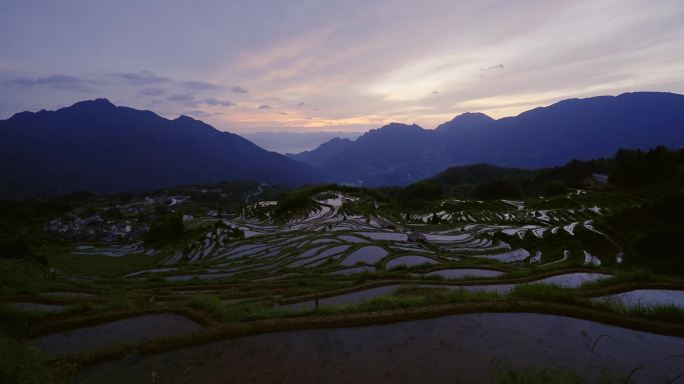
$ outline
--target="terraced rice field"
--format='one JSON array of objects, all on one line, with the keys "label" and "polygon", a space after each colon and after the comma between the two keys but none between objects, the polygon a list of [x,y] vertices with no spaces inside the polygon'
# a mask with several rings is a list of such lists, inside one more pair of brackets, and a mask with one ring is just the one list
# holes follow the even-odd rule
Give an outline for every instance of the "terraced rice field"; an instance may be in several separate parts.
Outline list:
[{"label": "terraced rice field", "polygon": [[[96,283],[86,292],[65,288],[13,300],[13,308],[33,313],[65,313],[86,303],[94,308],[88,317],[107,316],[97,308],[115,308],[116,320],[69,324],[69,316],[56,317],[54,332],[49,321],[26,343],[61,359],[87,354],[111,356],[106,363],[85,369],[75,382],[146,382],[152,374],[158,382],[187,376],[198,382],[219,382],[233,373],[242,381],[269,382],[276,380],[343,382],[412,382],[421,371],[421,381],[449,382],[455,377],[481,382],[490,380],[492,358],[517,367],[559,367],[585,369],[586,376],[595,377],[603,366],[623,375],[641,364],[643,368],[632,379],[645,383],[657,377],[675,378],[681,360],[667,358],[684,348],[684,339],[634,331],[580,319],[546,314],[515,313],[518,301],[530,311],[568,313],[567,302],[536,304],[535,290],[566,296],[574,291],[579,299],[570,303],[586,309],[598,302],[619,301],[621,306],[668,304],[684,308],[683,290],[659,288],[600,293],[610,288],[624,257],[619,243],[593,223],[607,211],[623,205],[648,199],[640,195],[612,196],[612,192],[574,191],[560,198],[525,201],[442,201],[440,212],[391,212],[364,197],[329,191],[307,212],[283,221],[272,219],[275,203],[253,203],[233,218],[225,218],[184,247],[169,253],[157,266],[127,273],[113,280],[128,289],[122,297],[111,298]],[[113,257],[133,248],[122,245],[107,248],[86,246],[76,252],[111,253]],[[139,348],[151,348],[156,352],[116,361]],[[244,230],[244,238],[232,238],[230,227]],[[362,325],[377,322],[379,327],[342,328],[346,325]],[[182,315],[177,311],[191,311],[201,322]],[[236,337],[261,331],[278,333]],[[254,321],[254,331],[239,326]],[[408,321],[413,317],[437,319]],[[461,314],[444,317],[450,310]],[[568,348],[553,347],[562,341]],[[428,317],[422,311],[436,311]]]},{"label": "terraced rice field", "polygon": [[215,342],[152,356],[139,357],[126,361],[97,365],[76,378],[75,383],[110,382],[143,382],[155,371],[161,381],[193,378],[199,382],[220,382],[227,378],[247,382],[265,383],[276,382],[327,383],[370,382],[451,382],[482,383],[491,382],[496,362],[518,367],[564,367],[583,372],[587,380],[598,379],[602,374],[627,375],[635,368],[639,368],[631,378],[636,382],[649,383],[677,377],[684,362],[681,352],[684,348],[684,339],[639,332],[588,321],[557,316],[517,313],[501,314],[486,313],[454,316],[379,326],[273,333]]},{"label": "terraced rice field", "polygon": [[[348,267],[366,265],[379,271],[420,266],[440,268],[460,264],[469,266],[506,264],[506,268],[519,268],[529,264],[543,265],[554,262],[575,261],[588,266],[616,263],[620,250],[613,245],[608,237],[592,227],[593,220],[601,215],[599,207],[556,210],[540,210],[524,208],[524,202],[514,206],[506,202],[481,204],[487,208],[465,214],[455,210],[440,215],[444,221],[437,226],[426,226],[415,222],[431,215],[410,216],[408,221],[399,222],[396,217],[387,217],[380,213],[367,215],[357,214],[343,209],[346,201],[353,201],[354,197],[339,194],[337,198],[322,201],[309,214],[278,225],[272,219],[262,220],[248,214],[258,209],[256,205],[234,220],[225,220],[225,224],[246,230],[246,239],[241,241],[228,241],[227,232],[219,228],[207,233],[203,241],[197,241],[185,256],[186,259],[213,272],[191,274],[187,278],[207,279],[234,276],[255,276],[277,273],[301,273],[316,272],[320,275],[334,275]],[[161,268],[156,270],[142,271],[129,277],[172,276],[172,281],[182,279],[176,270]],[[165,264],[172,267],[180,260],[176,257],[168,259]],[[410,241],[410,235],[415,232],[420,233],[420,241]],[[444,207],[457,208],[458,204],[446,201]],[[561,242],[565,249],[551,246]],[[362,273],[367,273],[368,269],[357,269]]]},{"label": "terraced rice field", "polygon": [[94,350],[116,344],[125,343],[136,343],[161,337],[170,337],[201,330],[202,326],[195,322],[182,316],[171,314],[159,314],[155,315],[146,315],[129,318],[44,336],[30,340],[29,345],[37,347],[54,356],[65,356]]}]

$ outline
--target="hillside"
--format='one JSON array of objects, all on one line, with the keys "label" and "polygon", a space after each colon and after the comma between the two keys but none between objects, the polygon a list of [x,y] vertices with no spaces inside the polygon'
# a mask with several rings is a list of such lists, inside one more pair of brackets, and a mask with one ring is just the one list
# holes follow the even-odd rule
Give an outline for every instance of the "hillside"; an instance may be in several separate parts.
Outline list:
[{"label": "hillside", "polygon": [[0,174],[3,180],[0,186],[0,197],[18,197],[61,194],[82,190],[96,192],[111,192],[158,188],[181,184],[211,183],[226,180],[244,180],[295,185],[320,179],[319,173],[311,167],[276,153],[266,151],[238,135],[219,131],[200,121],[183,115],[171,121],[151,112],[116,106],[105,99],[84,101],[56,111],[22,112],[0,123]]},{"label": "hillside", "polygon": [[661,145],[676,148],[684,145],[684,96],[670,93],[639,92],[619,95],[565,100],[547,107],[536,108],[516,116],[495,120],[483,114],[471,113],[461,115],[433,130],[424,129],[416,125],[392,124],[370,131],[342,148],[329,142],[310,152],[294,157],[320,169],[341,182],[374,186],[381,185],[403,185],[432,176],[453,165],[485,163],[506,167],[539,168],[561,165],[573,159],[583,160],[610,156],[620,148],[646,149]]}]

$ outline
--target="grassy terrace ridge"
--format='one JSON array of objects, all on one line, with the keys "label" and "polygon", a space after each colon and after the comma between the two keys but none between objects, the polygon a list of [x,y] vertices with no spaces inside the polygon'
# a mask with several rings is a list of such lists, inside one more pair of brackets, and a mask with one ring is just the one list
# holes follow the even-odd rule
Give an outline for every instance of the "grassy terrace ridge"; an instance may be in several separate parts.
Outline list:
[{"label": "grassy terrace ridge", "polygon": [[[156,340],[134,345],[124,345],[105,350],[81,354],[64,359],[53,359],[52,363],[64,376],[72,375],[85,367],[105,361],[122,358],[133,351],[142,355],[156,354],[175,349],[184,348],[223,339],[241,337],[255,334],[298,330],[378,325],[452,315],[480,313],[495,313],[520,312],[555,315],[593,321],[648,332],[680,337],[684,337],[684,327],[679,323],[669,323],[650,318],[645,318],[633,315],[629,316],[617,311],[612,312],[589,307],[544,301],[535,301],[524,299],[511,300],[479,301],[434,305],[424,307],[414,306],[395,309],[384,309],[377,311],[368,311],[369,307],[382,304],[382,300],[372,301],[366,304],[326,310],[319,313],[301,312],[291,317],[264,319],[238,323],[222,324],[209,328],[203,332],[172,338]],[[134,316],[154,312],[138,312],[128,314]]]},{"label": "grassy terrace ridge", "polygon": [[[35,372],[65,381],[87,366],[136,353],[148,355],[222,339],[267,332],[384,324],[466,313],[533,313],[558,315],[666,335],[684,337],[684,271],[678,243],[684,234],[684,179],[681,172],[681,152],[667,154],[676,167],[665,179],[652,180],[648,174],[622,175],[620,157],[537,171],[495,169],[493,175],[479,175],[489,168],[477,168],[467,184],[449,184],[460,177],[459,170],[403,188],[368,189],[334,185],[310,186],[292,191],[276,186],[241,183],[183,187],[146,193],[111,196],[80,195],[0,204],[0,245],[14,256],[0,259],[0,343],[14,358],[0,361],[1,368],[18,365],[43,367]],[[67,356],[44,354],[26,344],[44,337],[144,316],[175,314],[202,328],[186,335],[161,336],[148,341],[109,342],[103,346],[88,346]],[[595,181],[594,172],[609,172],[620,176],[609,183]],[[635,304],[620,297],[636,293],[646,295]],[[492,186],[503,183],[505,194],[492,196]],[[674,299],[651,297],[652,292],[668,292]]]},{"label": "grassy terrace ridge", "polygon": [[[287,313],[265,309],[251,315],[261,319],[225,323],[213,318],[212,307],[199,306],[190,299],[188,304],[192,309],[172,306],[153,310],[148,309],[114,312],[102,315],[77,318],[37,329],[34,336],[68,330],[151,313],[175,313],[182,314],[202,323],[207,327],[205,331],[187,336],[148,342],[133,346],[123,346],[54,361],[55,366],[66,369],[71,373],[88,365],[102,361],[121,357],[129,353],[133,348],[141,354],[157,353],[172,349],[199,344],[219,338],[237,337],[256,333],[303,329],[382,324],[455,314],[494,312],[524,312],[550,314],[579,318],[638,330],[683,337],[684,333],[681,323],[684,313],[680,310],[677,318],[672,318],[672,312],[665,318],[643,310],[635,311],[608,305],[598,305],[581,301],[578,296],[592,296],[596,291],[586,290],[586,295],[572,295],[571,290],[551,286],[529,285],[516,290],[507,297],[485,293],[453,292],[442,292],[431,290],[417,291],[409,286],[398,292],[396,297],[381,297],[362,304],[322,309],[318,311],[309,310]],[[653,287],[653,284],[632,283],[630,287]],[[683,284],[660,285],[662,287],[683,289]],[[617,290],[624,289],[624,284],[613,287]],[[421,297],[420,293],[430,292],[427,297]]]}]

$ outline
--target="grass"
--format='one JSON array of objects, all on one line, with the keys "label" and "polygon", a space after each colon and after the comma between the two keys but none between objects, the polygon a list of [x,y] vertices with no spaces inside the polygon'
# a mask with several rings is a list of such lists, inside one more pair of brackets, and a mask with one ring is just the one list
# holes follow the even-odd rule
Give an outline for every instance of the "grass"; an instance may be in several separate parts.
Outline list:
[{"label": "grass", "polygon": [[522,284],[515,286],[513,290],[510,294],[511,297],[516,298],[547,302],[556,302],[560,303],[573,304],[578,302],[577,293],[574,289],[563,288],[556,285],[542,284],[532,283],[534,284]]},{"label": "grass", "polygon": [[357,310],[370,312],[383,310],[431,306],[460,302],[469,302],[490,300],[500,298],[497,294],[489,292],[475,291],[468,291],[463,289],[453,290],[434,288],[420,288],[408,286],[399,287],[393,296],[381,296],[355,306]]},{"label": "grass", "polygon": [[671,304],[667,305],[643,306],[636,306],[631,308],[626,312],[629,314],[636,317],[640,317],[676,323],[680,323],[684,322],[684,309]]},{"label": "grass", "polygon": [[593,301],[582,298],[577,290],[573,289],[563,288],[554,285],[536,284],[522,284],[515,287],[509,297],[544,302],[570,304],[594,309],[606,312],[611,312],[625,315],[631,317],[653,320],[672,323],[680,323],[684,322],[684,309],[674,305],[645,305],[627,306],[618,301],[608,300]]},{"label": "grass", "polygon": [[27,334],[34,324],[44,321],[51,314],[41,311],[28,311],[20,310],[10,306],[0,305],[0,328],[4,331],[14,336],[23,335]]},{"label": "grass", "polygon": [[38,263],[26,262],[19,260],[12,260],[0,259],[0,295],[5,296],[13,295],[23,292],[35,292],[50,286],[50,282],[45,280],[45,276],[49,268]]},{"label": "grass", "polygon": [[230,304],[222,303],[218,296],[212,295],[196,295],[188,300],[187,305],[192,308],[198,309],[207,312],[213,319],[228,322],[236,322],[257,320],[277,317],[281,315],[281,312],[261,302],[241,302]]},{"label": "grass", "polygon": [[391,295],[384,295],[365,300],[360,303],[321,308],[321,311],[327,314],[352,313],[371,313],[381,311],[436,306],[447,304],[486,301],[499,299],[500,298],[496,293],[477,291],[470,291],[463,289],[454,290],[439,288],[425,288],[412,285],[406,285],[397,288]]},{"label": "grass", "polygon": [[684,323],[684,309],[673,304],[657,305],[643,305],[627,306],[616,300],[601,300],[599,301],[592,301],[590,305],[594,308],[600,310],[614,312],[634,317],[678,324]]},{"label": "grass", "polygon": [[[79,320],[101,321],[108,316],[122,316],[144,311],[183,311],[194,312],[206,318],[208,332],[232,328],[244,332],[256,320],[264,320],[277,330],[284,321],[294,327],[310,327],[310,322],[345,327],[351,318],[360,323],[388,319],[402,321],[420,316],[438,316],[441,310],[453,310],[459,313],[488,310],[517,311],[524,307],[533,311],[557,311],[559,315],[575,316],[621,324],[649,323],[678,330],[684,321],[684,310],[673,306],[627,307],[612,303],[601,303],[587,299],[591,295],[600,295],[632,285],[660,283],[684,284],[684,280],[656,275],[644,270],[625,270],[625,265],[615,265],[607,260],[601,268],[584,268],[581,250],[586,249],[601,256],[615,252],[612,246],[602,237],[578,227],[573,237],[563,232],[540,240],[529,234],[523,239],[502,235],[488,236],[508,242],[515,248],[526,248],[533,254],[540,249],[544,262],[560,258],[564,249],[571,249],[572,257],[563,263],[541,266],[518,263],[509,264],[473,257],[466,253],[440,254],[441,264],[388,271],[383,269],[354,276],[331,276],[324,273],[338,267],[334,263],[316,268],[286,268],[296,255],[314,247],[311,243],[300,249],[289,243],[280,255],[257,261],[232,260],[226,268],[258,267],[263,262],[278,263],[284,272],[299,272],[298,276],[281,281],[259,282],[258,278],[272,271],[248,270],[218,281],[194,280],[176,283],[166,282],[160,274],[139,279],[120,279],[123,274],[156,267],[165,255],[131,254],[117,258],[104,256],[70,254],[70,243],[45,243],[43,253],[48,255],[50,266],[0,259],[0,294],[9,302],[19,297],[40,300],[39,292],[86,288],[97,296],[74,300],[68,311],[61,314],[22,312],[0,305],[0,327],[14,337],[26,336],[32,329],[73,320],[71,326],[82,326]],[[276,301],[283,302],[351,292],[356,289],[403,282],[424,283],[429,280],[436,285],[448,281],[438,276],[411,278],[408,272],[424,272],[445,268],[488,268],[504,271],[505,275],[497,279],[464,279],[460,283],[522,282],[557,273],[573,271],[591,271],[613,273],[615,277],[583,285],[577,289],[565,289],[554,285],[520,284],[507,296],[488,292],[420,287],[416,285],[403,285],[390,295],[380,296],[355,304],[290,311],[271,306]],[[35,364],[45,365],[42,355],[23,347],[9,336],[0,339],[1,365],[0,382],[50,382],[49,373],[38,369],[22,377],[11,367],[18,366],[23,371],[31,371]],[[518,370],[502,367],[497,380],[507,383],[570,383],[583,382],[576,373],[560,369]],[[512,221],[491,222],[491,212],[512,209],[500,201],[489,201],[482,205],[470,202],[469,213],[476,218],[486,217],[489,224],[523,225],[528,219],[518,218]],[[356,203],[346,203],[342,210],[351,214],[377,215],[395,207],[372,209],[370,203],[379,197],[354,189],[362,199]],[[103,281],[80,283],[45,278],[46,271],[53,266],[67,274],[92,275],[107,278]],[[560,197],[540,205],[566,205],[573,208],[604,203],[594,197],[602,192],[592,193],[570,200]],[[168,274],[196,274],[215,265],[214,259],[179,266],[179,270]],[[192,224],[192,235],[202,236],[211,226],[198,220]],[[587,213],[569,215],[561,212],[557,215],[566,221],[595,218]],[[461,224],[453,223],[420,227],[420,231],[442,230]],[[325,191],[319,187],[306,191],[306,209],[312,194]],[[372,245],[387,246],[392,242],[374,241]],[[349,252],[371,244],[352,245]],[[298,231],[285,235],[293,237],[308,233]],[[206,292],[181,293],[181,288]],[[267,237],[268,241],[284,236],[280,234]],[[395,216],[401,224],[400,209]],[[321,193],[318,198],[334,196]],[[353,230],[337,234],[354,234]],[[240,300],[228,303],[224,299]]]},{"label": "grass", "polygon": [[513,368],[496,360],[493,364],[492,375],[495,382],[502,384],[583,384],[588,383],[603,384],[616,383],[625,384],[632,383],[630,376],[612,376],[604,372],[594,379],[588,380],[587,375],[569,369],[563,368],[548,367],[540,369],[530,368]]},{"label": "grass", "polygon": [[613,272],[613,276],[611,278],[598,280],[586,283],[586,288],[597,289],[604,288],[622,284],[624,284],[658,282],[671,282],[673,283],[680,282],[684,283],[684,279],[663,276],[661,275],[657,275],[645,269],[635,269],[631,270],[617,270]]},{"label": "grass", "polygon": [[547,368],[542,370],[528,369],[499,368],[495,370],[493,375],[496,383],[507,384],[582,384],[586,383],[585,379],[580,375],[567,369],[553,369]]},{"label": "grass", "polygon": [[[149,350],[158,352],[176,349],[185,346],[200,344],[223,337],[234,337],[247,334],[324,327],[340,327],[355,324],[378,324],[422,318],[421,313],[430,313],[427,317],[451,313],[449,304],[464,304],[455,313],[487,312],[494,311],[516,312],[516,307],[511,305],[507,299],[491,293],[460,290],[433,289],[414,286],[405,286],[396,290],[393,295],[374,298],[362,303],[344,306],[325,307],[318,311],[311,309],[299,311],[286,311],[270,307],[264,302],[246,302],[230,304],[222,303],[217,295],[196,295],[188,298],[185,302],[177,303],[179,309],[190,307],[210,316],[214,321],[208,323],[208,333],[188,336],[167,342],[161,339],[149,343]],[[524,383],[574,383],[572,372],[561,370],[532,371],[528,370],[504,370],[501,375],[503,382]],[[520,291],[525,294],[537,297],[558,297],[558,290],[540,285],[536,288],[533,284],[531,289]],[[121,357],[130,351],[120,346],[111,348],[125,354],[113,355],[94,355],[98,361]],[[521,302],[521,310],[530,309],[534,312],[540,309],[539,302]],[[440,312],[439,305],[448,304],[440,308],[447,312]],[[548,307],[554,307],[554,303],[549,303]],[[565,310],[576,308],[566,306]],[[614,381],[596,381],[601,383]]]},{"label": "grass", "polygon": [[63,271],[79,275],[90,275],[104,277],[117,277],[129,273],[155,267],[164,257],[160,255],[151,256],[140,253],[136,254],[130,254],[119,257],[112,257],[101,255],[83,255],[63,253],[52,255],[48,257],[50,265]]},{"label": "grass", "polygon": [[294,281],[286,282],[287,296],[292,297],[310,295],[343,289],[350,288],[350,283],[346,281],[328,281],[321,278],[316,278],[314,274],[311,279],[303,279]]},{"label": "grass", "polygon": [[49,367],[48,358],[45,354],[35,349],[25,347],[18,340],[0,334],[0,383],[25,384],[43,384],[56,382],[54,373]]},{"label": "grass", "polygon": [[436,288],[423,288],[409,285],[400,287],[391,295],[384,295],[353,304],[330,306],[324,306],[318,309],[284,310],[270,306],[267,301],[254,301],[225,304],[215,295],[195,295],[186,301],[186,306],[206,312],[215,320],[223,322],[239,322],[266,319],[307,316],[312,315],[329,315],[359,313],[372,313],[382,311],[426,307],[457,303],[477,302],[500,299],[495,293],[486,292],[461,290],[452,290]]}]

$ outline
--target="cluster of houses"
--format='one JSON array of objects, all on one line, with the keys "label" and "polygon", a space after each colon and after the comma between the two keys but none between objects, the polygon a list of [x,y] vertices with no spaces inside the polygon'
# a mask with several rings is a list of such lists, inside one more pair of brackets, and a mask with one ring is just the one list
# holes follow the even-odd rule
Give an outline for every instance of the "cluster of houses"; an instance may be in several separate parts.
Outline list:
[{"label": "cluster of houses", "polygon": [[[97,213],[86,213],[74,211],[50,220],[43,225],[43,230],[62,238],[75,241],[103,241],[107,242],[128,241],[140,239],[149,231],[150,223],[157,213],[157,207],[167,207],[174,212],[179,204],[184,203],[191,199],[190,196],[170,195],[147,197],[109,207]],[[215,209],[209,209],[198,218],[205,217],[220,219],[234,218],[235,214],[228,214]],[[181,216],[184,223],[199,219],[191,214],[186,213]],[[213,190],[204,190],[201,192],[210,192]]]},{"label": "cluster of houses", "polygon": [[135,240],[141,238],[149,229],[148,224],[135,222],[132,220],[126,220],[116,221],[103,219],[98,213],[82,218],[73,213],[68,213],[62,217],[53,219],[49,221],[44,225],[43,229],[48,232],[63,238],[80,241],[85,240],[91,241],[96,240],[110,242],[125,240]]},{"label": "cluster of houses", "polygon": [[[121,218],[104,218],[110,216],[103,212],[90,214],[84,217],[74,212],[67,213],[61,217],[50,220],[42,227],[45,231],[66,239],[77,241],[102,241],[109,242],[135,240],[139,239],[145,235],[149,229],[148,220],[140,220],[134,219],[142,215],[151,215],[157,206],[167,206],[171,207],[188,200],[188,196],[164,196],[160,197],[146,197],[142,200],[135,201],[110,207],[106,211],[113,210],[117,211]],[[190,217],[184,217],[184,220],[193,219]]]}]

